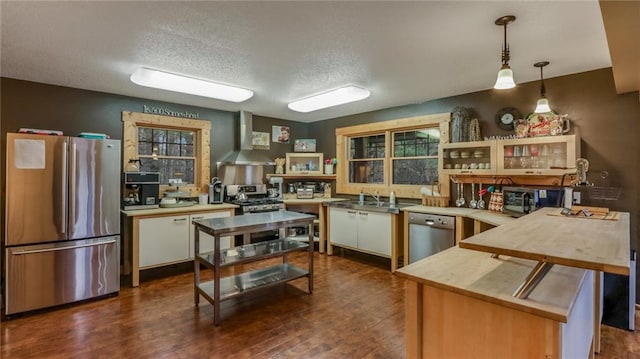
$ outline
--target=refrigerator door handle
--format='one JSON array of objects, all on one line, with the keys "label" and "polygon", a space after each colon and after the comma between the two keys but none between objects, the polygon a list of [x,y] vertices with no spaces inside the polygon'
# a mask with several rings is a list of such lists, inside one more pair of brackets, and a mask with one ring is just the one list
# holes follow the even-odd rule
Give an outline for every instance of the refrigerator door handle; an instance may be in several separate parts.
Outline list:
[{"label": "refrigerator door handle", "polygon": [[61,174],[62,178],[61,185],[61,217],[61,224],[60,228],[62,233],[66,233],[67,221],[67,190],[68,192],[67,183],[68,179],[67,168],[67,163],[68,143],[65,141],[63,144],[63,150],[61,159],[62,163],[62,169]]},{"label": "refrigerator door handle", "polygon": [[76,143],[72,142],[71,145],[71,149],[69,153],[69,178],[69,215],[68,213],[69,221],[69,233],[71,234],[75,233],[76,202],[76,194],[77,190],[76,186],[77,164],[77,147]]},{"label": "refrigerator door handle", "polygon": [[12,251],[11,254],[14,255],[23,255],[37,253],[49,252],[65,250],[75,249],[87,247],[97,246],[115,243],[116,242],[115,238],[110,240],[103,241],[97,242],[84,244],[72,246],[57,247],[51,248],[47,248],[31,250],[17,251]]}]

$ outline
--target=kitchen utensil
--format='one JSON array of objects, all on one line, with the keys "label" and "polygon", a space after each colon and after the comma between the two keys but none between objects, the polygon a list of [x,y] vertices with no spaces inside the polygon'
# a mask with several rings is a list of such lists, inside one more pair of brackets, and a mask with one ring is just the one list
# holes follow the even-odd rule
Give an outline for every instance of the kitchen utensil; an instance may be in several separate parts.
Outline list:
[{"label": "kitchen utensil", "polygon": [[469,207],[474,209],[477,208],[477,201],[475,198],[475,183],[472,182],[472,186],[471,190],[472,198],[470,202],[469,203]]},{"label": "kitchen utensil", "polygon": [[458,190],[458,198],[456,201],[456,206],[459,207],[463,206],[465,204],[465,200],[462,191],[463,193],[464,186],[463,188],[463,184],[460,183],[459,182],[457,192]]},{"label": "kitchen utensil", "polygon": [[486,190],[483,190],[482,187],[482,183],[480,183],[479,186],[479,199],[477,203],[477,208],[480,209],[485,209],[486,205],[485,201],[484,201],[482,196],[486,193]]}]

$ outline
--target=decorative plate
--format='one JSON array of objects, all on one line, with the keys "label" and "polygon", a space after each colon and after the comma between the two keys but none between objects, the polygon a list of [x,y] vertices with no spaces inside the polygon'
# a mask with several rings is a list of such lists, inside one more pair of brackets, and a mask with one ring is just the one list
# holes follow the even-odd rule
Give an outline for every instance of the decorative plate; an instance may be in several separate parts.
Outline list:
[{"label": "decorative plate", "polygon": [[544,136],[548,136],[552,134],[552,128],[554,133],[558,132],[556,128],[560,126],[560,135],[562,132],[562,126],[559,125],[560,121],[560,115],[552,111],[552,112],[538,114],[532,113],[526,116],[526,121],[528,125],[528,137]]}]

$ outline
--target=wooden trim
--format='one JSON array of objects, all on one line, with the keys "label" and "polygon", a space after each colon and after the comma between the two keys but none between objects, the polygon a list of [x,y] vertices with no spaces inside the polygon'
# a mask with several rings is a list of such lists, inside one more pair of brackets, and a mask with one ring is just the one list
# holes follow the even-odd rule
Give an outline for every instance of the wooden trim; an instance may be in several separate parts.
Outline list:
[{"label": "wooden trim", "polygon": [[450,122],[451,114],[449,113],[438,113],[440,114],[425,115],[379,122],[370,123],[338,128],[336,130],[336,135],[348,136],[359,135],[363,135],[391,130],[404,129],[409,130],[446,122],[446,123]]},{"label": "wooden trim", "polygon": [[[125,111],[122,112],[123,130],[123,148],[122,152],[123,168],[125,168],[130,158],[138,159],[137,127],[141,126],[167,128],[179,130],[191,130],[196,133],[198,160],[196,162],[195,184],[183,187],[182,190],[192,192],[194,196],[201,192],[207,192],[210,179],[211,165],[210,149],[211,145],[210,135],[211,127],[211,121],[190,119]],[[164,192],[163,185],[160,192]]]},{"label": "wooden trim", "polygon": [[[362,192],[377,192],[383,196],[389,196],[391,191],[395,191],[397,198],[421,198],[420,185],[398,185],[392,184],[392,164],[391,147],[392,143],[391,132],[404,131],[438,126],[441,132],[440,139],[441,144],[448,140],[449,132],[450,113],[439,113],[441,114],[426,115],[380,122],[344,127],[336,129],[336,155],[339,160],[336,170],[336,193],[345,194],[358,194]],[[385,133],[385,156],[382,160],[385,171],[382,184],[359,183],[348,183],[349,167],[347,141],[347,137],[363,136]],[[449,194],[448,176],[438,175],[442,193]]]}]

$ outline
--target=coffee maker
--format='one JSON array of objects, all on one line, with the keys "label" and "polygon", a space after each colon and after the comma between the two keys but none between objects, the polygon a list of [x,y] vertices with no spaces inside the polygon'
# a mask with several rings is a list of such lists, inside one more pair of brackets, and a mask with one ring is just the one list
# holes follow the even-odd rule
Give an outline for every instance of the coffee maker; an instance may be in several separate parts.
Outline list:
[{"label": "coffee maker", "polygon": [[144,209],[159,208],[159,194],[160,174],[156,172],[125,172],[123,181],[124,185],[123,194],[122,209],[127,210]]},{"label": "coffee maker", "polygon": [[224,198],[224,187],[222,183],[218,177],[214,177],[209,185],[208,184],[209,190],[209,203],[214,204],[218,204],[223,203]]}]

